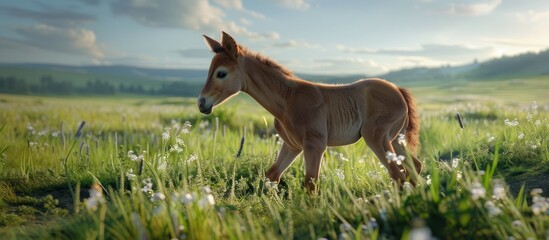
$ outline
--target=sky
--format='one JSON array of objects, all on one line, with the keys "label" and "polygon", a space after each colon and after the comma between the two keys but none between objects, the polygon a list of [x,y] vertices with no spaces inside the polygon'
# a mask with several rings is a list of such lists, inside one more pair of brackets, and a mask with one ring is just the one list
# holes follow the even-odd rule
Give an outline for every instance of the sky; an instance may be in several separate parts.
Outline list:
[{"label": "sky", "polygon": [[0,63],[47,63],[77,65],[125,65],[156,68],[207,69],[212,56],[203,40],[203,34],[219,40],[222,31],[229,33],[239,44],[270,57],[295,72],[313,74],[355,74],[374,75],[397,69],[424,66],[458,65],[526,52],[538,52],[549,48],[549,0],[396,0],[390,1],[368,0],[179,0],[20,0],[0,2]]}]

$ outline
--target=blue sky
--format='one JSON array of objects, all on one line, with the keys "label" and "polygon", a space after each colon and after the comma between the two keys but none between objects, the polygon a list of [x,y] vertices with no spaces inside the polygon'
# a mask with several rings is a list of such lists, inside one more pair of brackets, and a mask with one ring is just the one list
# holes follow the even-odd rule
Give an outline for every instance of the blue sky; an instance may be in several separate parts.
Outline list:
[{"label": "blue sky", "polygon": [[328,0],[144,0],[58,0],[52,1],[23,0],[0,2],[0,63],[21,62],[52,63],[79,65],[107,65],[120,64],[147,67],[207,69],[211,56],[202,40],[202,33],[218,39],[222,29],[232,35],[240,44],[271,57],[296,72],[316,74],[363,74],[374,75],[401,68],[420,66],[456,65],[529,51],[539,51],[549,48],[549,0],[397,0],[393,1],[363,0],[332,1]]}]

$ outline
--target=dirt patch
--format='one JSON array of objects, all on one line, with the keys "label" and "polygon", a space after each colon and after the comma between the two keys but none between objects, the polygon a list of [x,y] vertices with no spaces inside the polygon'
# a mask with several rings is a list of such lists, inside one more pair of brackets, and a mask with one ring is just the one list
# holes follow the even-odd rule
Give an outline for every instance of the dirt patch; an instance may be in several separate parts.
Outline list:
[{"label": "dirt patch", "polygon": [[528,193],[533,189],[540,188],[544,191],[542,195],[547,196],[549,193],[549,172],[545,172],[540,174],[534,175],[524,176],[520,176],[508,177],[506,180],[510,187],[510,190],[513,196],[517,196],[519,191],[524,183],[525,188],[525,192]]}]

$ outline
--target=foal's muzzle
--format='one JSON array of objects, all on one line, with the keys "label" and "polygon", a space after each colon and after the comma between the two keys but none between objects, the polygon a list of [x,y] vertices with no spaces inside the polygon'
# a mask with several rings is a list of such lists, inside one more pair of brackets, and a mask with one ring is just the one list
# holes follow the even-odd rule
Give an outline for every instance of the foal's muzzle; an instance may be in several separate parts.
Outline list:
[{"label": "foal's muzzle", "polygon": [[199,97],[197,104],[200,112],[204,114],[210,114],[212,112],[213,104],[208,106],[206,103],[206,99],[203,97]]}]

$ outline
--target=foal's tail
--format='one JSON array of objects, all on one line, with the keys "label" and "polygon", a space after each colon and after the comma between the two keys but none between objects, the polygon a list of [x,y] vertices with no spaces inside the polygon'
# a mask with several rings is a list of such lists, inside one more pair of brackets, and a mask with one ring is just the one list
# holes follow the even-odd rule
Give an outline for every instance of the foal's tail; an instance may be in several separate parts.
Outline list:
[{"label": "foal's tail", "polygon": [[399,90],[403,96],[406,102],[408,110],[408,118],[406,130],[406,134],[407,147],[414,152],[416,151],[419,144],[419,134],[420,124],[418,116],[417,116],[415,103],[411,94],[408,90],[403,88],[399,88]]}]

